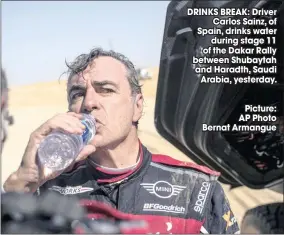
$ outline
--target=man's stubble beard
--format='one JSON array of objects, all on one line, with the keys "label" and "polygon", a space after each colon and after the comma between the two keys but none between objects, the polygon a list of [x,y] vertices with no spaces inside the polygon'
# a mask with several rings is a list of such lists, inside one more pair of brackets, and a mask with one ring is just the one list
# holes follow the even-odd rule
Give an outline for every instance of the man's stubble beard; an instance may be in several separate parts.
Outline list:
[{"label": "man's stubble beard", "polygon": [[[132,125],[129,131],[123,135],[117,138],[106,140],[102,139],[105,137],[102,135],[100,136],[100,140],[97,145],[96,143],[95,145],[97,150],[96,149],[96,153],[99,152],[103,151],[104,152],[109,150],[112,151],[122,146],[126,145],[131,144],[132,140],[138,138],[138,132],[137,128],[133,125]],[[129,146],[130,148],[133,146]],[[106,132],[105,134],[107,134]]]}]

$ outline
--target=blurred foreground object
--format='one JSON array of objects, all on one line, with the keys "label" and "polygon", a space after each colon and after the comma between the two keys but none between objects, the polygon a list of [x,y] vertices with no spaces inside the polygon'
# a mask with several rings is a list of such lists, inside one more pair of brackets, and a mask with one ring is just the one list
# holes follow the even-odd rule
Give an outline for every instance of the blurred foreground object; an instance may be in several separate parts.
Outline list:
[{"label": "blurred foreground object", "polygon": [[[1,230],[1,234],[15,234],[19,233],[24,234],[38,233],[67,234],[84,234],[88,233],[97,234],[108,234],[147,233],[147,224],[142,221],[127,219],[127,215],[120,212],[101,203],[93,201],[84,201],[80,203],[79,201],[73,198],[64,197],[52,192],[48,192],[41,198],[37,198],[30,194],[10,193],[2,194],[1,207],[1,221],[2,225]],[[87,212],[92,213],[88,215],[93,219],[88,219]]]}]

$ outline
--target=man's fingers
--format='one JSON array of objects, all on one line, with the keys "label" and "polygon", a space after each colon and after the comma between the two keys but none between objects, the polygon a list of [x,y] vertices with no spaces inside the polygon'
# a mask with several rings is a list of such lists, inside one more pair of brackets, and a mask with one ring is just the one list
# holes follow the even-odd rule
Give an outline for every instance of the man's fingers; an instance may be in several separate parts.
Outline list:
[{"label": "man's fingers", "polygon": [[69,116],[69,117],[64,120],[66,123],[67,124],[71,127],[75,127],[81,129],[79,130],[84,130],[85,128],[85,127],[82,123],[78,117]]},{"label": "man's fingers", "polygon": [[82,134],[84,130],[85,126],[82,124],[80,120],[82,115],[80,114],[70,113],[66,113],[64,114],[60,114],[55,116],[47,121],[38,128],[34,133],[35,136],[39,136],[44,137],[51,133],[52,131],[57,130],[61,130],[61,131],[73,134]]},{"label": "man's fingers", "polygon": [[[79,119],[73,117],[69,117],[65,119],[62,119],[64,118],[54,120],[51,122],[45,124],[47,125],[46,130],[43,130],[40,134],[45,136],[49,134],[50,134],[51,131],[55,131],[58,130],[62,131],[66,133],[75,134],[82,134],[84,130],[85,126],[79,121]],[[48,130],[50,131],[45,131]]]},{"label": "man's fingers", "polygon": [[73,112],[67,112],[67,114],[71,116],[76,117],[79,119],[83,119],[83,115],[81,114],[80,114]]},{"label": "man's fingers", "polygon": [[39,174],[39,169],[37,165],[32,165],[26,168],[23,168],[23,171],[28,174],[37,175]]},{"label": "man's fingers", "polygon": [[78,127],[72,127],[67,124],[64,124],[59,127],[55,129],[61,132],[68,134],[73,134],[82,135],[83,133],[83,129]]},{"label": "man's fingers", "polygon": [[96,151],[96,147],[92,145],[86,145],[79,154],[75,161],[76,162],[77,162],[81,161],[85,159],[91,154]]},{"label": "man's fingers", "polygon": [[16,171],[14,175],[16,180],[22,180],[28,182],[38,182],[39,178],[39,171],[37,166],[33,165],[29,166],[31,167],[26,167],[22,166]]},{"label": "man's fingers", "polygon": [[27,172],[24,172],[22,177],[20,178],[24,177],[22,178],[29,182],[34,182],[34,183],[39,181],[39,171],[31,171],[31,170]]},{"label": "man's fingers", "polygon": [[33,183],[37,183],[39,180],[39,176],[37,175],[27,175],[27,179],[25,179],[29,182]]}]

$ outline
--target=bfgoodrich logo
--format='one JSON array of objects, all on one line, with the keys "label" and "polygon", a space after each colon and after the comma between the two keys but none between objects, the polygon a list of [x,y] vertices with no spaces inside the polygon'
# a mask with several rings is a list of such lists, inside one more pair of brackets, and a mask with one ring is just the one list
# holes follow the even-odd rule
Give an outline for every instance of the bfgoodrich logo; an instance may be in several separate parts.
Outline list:
[{"label": "bfgoodrich logo", "polygon": [[178,213],[183,214],[185,213],[185,209],[186,208],[177,206],[171,205],[163,205],[156,203],[145,203],[143,209],[143,211],[159,211],[163,212]]},{"label": "bfgoodrich logo", "polygon": [[155,183],[142,183],[141,186],[142,186],[150,193],[155,195],[160,198],[170,198],[170,197],[178,195],[181,192],[186,188],[185,186],[173,185],[165,181],[158,181]]}]

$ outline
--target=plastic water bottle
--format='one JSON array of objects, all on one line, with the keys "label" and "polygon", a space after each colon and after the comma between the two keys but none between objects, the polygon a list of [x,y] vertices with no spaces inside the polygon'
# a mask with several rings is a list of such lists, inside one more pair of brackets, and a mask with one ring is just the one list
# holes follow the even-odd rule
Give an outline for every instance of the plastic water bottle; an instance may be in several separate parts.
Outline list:
[{"label": "plastic water bottle", "polygon": [[38,151],[38,157],[39,163],[46,171],[53,172],[57,172],[64,171],[76,158],[84,146],[90,142],[94,136],[96,131],[95,128],[95,120],[92,116],[87,114],[83,114],[84,118],[81,122],[86,127],[82,135],[74,134],[69,134],[58,131],[54,131],[46,137],[40,145]]}]

